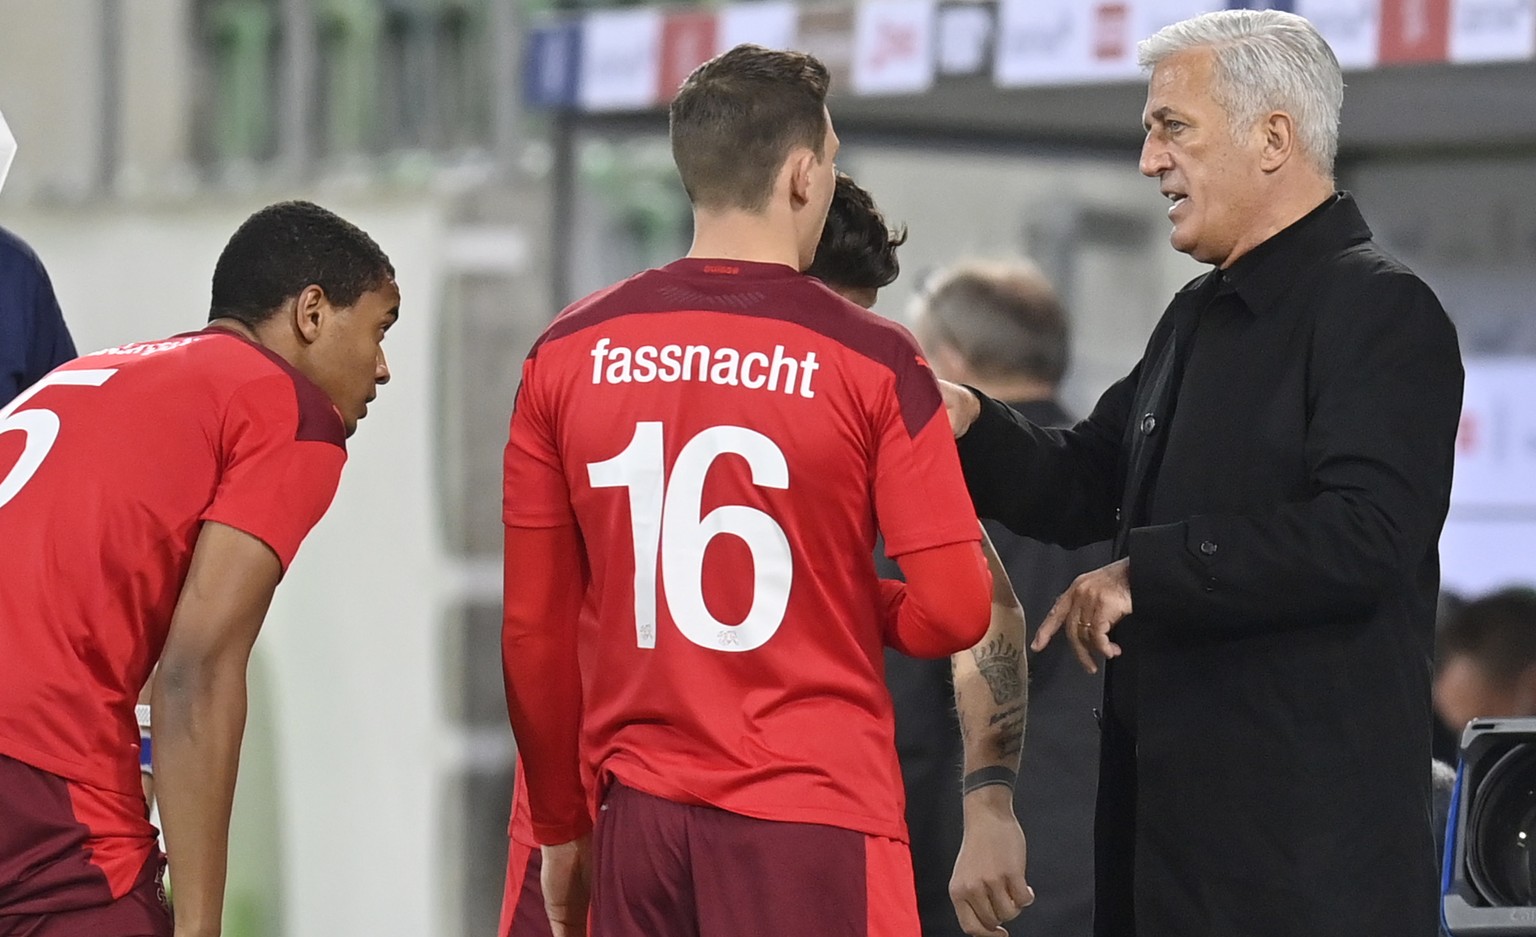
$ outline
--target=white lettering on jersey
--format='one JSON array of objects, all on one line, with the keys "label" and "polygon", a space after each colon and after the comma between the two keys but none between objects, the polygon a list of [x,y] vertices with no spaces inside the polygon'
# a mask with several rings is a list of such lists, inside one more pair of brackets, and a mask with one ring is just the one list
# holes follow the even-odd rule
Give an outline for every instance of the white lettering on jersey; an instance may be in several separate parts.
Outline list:
[{"label": "white lettering on jersey", "polygon": [[821,366],[813,350],[798,358],[788,356],[784,345],[775,345],[771,355],[764,351],[743,352],[730,347],[714,348],[703,345],[644,345],[634,348],[613,345],[608,337],[597,340],[590,353],[594,360],[592,384],[703,382],[723,386],[735,386],[814,398],[813,377]]},{"label": "white lettering on jersey", "polygon": [[191,344],[198,339],[194,336],[172,340],[136,343],[110,348],[94,353],[96,355],[125,355],[148,356],[177,349]]}]

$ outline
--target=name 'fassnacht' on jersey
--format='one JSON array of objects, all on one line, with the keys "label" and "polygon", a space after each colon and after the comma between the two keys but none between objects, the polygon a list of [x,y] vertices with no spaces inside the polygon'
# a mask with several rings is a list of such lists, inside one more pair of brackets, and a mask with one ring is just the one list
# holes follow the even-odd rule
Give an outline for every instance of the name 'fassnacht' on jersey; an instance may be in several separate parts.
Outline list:
[{"label": "name 'fassnacht' on jersey", "polygon": [[758,351],[742,352],[735,348],[690,344],[642,345],[634,348],[613,345],[608,337],[597,340],[590,353],[594,361],[592,379],[594,384],[609,384],[692,381],[757,390],[761,389],[809,398],[814,398],[813,378],[820,365],[813,350],[798,358],[788,356],[784,345],[775,345],[772,352]]}]

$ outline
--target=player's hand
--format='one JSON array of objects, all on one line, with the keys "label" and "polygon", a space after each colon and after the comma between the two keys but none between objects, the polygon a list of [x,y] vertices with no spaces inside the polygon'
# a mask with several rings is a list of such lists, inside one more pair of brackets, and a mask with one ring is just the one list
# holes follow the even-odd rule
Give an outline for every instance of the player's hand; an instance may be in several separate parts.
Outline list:
[{"label": "player's hand", "polygon": [[1007,931],[1000,925],[1011,920],[1034,901],[1034,893],[1026,881],[1026,840],[1012,809],[1012,790],[1006,786],[993,785],[970,792],[964,799],[964,836],[949,888],[959,923],[965,933],[974,937],[1006,937]]},{"label": "player's hand", "polygon": [[546,909],[553,937],[586,937],[590,897],[591,839],[590,834],[564,844],[542,847],[541,881]]},{"label": "player's hand", "polygon": [[1096,657],[1109,658],[1120,656],[1121,647],[1109,639],[1110,632],[1133,610],[1129,577],[1129,557],[1078,577],[1056,602],[1038,630],[1031,646],[1037,653],[1046,646],[1058,630],[1064,629],[1077,657],[1088,672],[1097,673]]},{"label": "player's hand", "polygon": [[954,437],[958,439],[964,435],[979,417],[981,412],[980,400],[966,387],[939,379],[938,383]]}]

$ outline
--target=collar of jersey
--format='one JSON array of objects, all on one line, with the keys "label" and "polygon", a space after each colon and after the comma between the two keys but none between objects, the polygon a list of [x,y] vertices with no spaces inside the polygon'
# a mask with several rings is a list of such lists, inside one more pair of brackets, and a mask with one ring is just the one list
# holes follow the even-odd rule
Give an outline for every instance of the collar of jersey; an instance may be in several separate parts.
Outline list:
[{"label": "collar of jersey", "polygon": [[733,280],[754,280],[781,279],[802,276],[801,272],[786,264],[757,262],[725,258],[707,258],[685,257],[666,265],[663,270],[670,273],[689,276],[714,276],[727,277]]}]

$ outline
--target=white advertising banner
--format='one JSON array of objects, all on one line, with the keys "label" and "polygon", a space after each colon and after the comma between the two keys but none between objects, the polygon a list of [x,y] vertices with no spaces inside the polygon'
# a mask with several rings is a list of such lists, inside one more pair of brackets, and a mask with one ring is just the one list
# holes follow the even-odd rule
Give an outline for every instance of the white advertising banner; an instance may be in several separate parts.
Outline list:
[{"label": "white advertising banner", "polygon": [[1536,586],[1536,358],[1471,359],[1465,362],[1466,377],[1462,417],[1458,439],[1450,512],[1440,543],[1443,586],[1468,597],[1513,584]]},{"label": "white advertising banner", "polygon": [[1536,358],[1467,360],[1462,419],[1457,444],[1457,457],[1452,495],[1453,508],[1536,508]]},{"label": "white advertising banner", "polygon": [[718,9],[716,52],[724,52],[742,43],[750,43],[773,49],[793,49],[797,43],[797,8],[795,3],[775,1],[729,4]]},{"label": "white advertising banner", "polygon": [[993,45],[996,17],[994,8],[972,4],[955,4],[939,8],[937,31],[937,60],[940,73],[948,75],[971,75],[982,74]]},{"label": "white advertising banner", "polygon": [[1452,0],[1449,42],[1449,57],[1452,62],[1462,63],[1526,60],[1536,56],[1536,0]]},{"label": "white advertising banner", "polygon": [[934,34],[936,18],[935,0],[868,0],[859,6],[856,20],[852,81],[854,92],[864,95],[902,94],[923,93],[932,87],[935,70]]},{"label": "white advertising banner", "polygon": [[634,8],[592,11],[584,17],[578,100],[582,110],[591,112],[647,109],[657,104],[664,16],[660,8]]},{"label": "white advertising banner", "polygon": [[1295,11],[1312,22],[1332,48],[1344,70],[1359,70],[1373,68],[1378,64],[1380,40],[1381,0],[1296,0]]},{"label": "white advertising banner", "polygon": [[[1220,0],[1135,0],[1129,4],[1132,9],[1132,23],[1135,42],[1139,42],[1167,26],[1211,11],[1225,9],[1229,5]],[[1130,57],[1135,60],[1134,41]]]},{"label": "white advertising banner", "polygon": [[[994,81],[1004,87],[1136,80],[1139,76],[1135,52],[1140,26],[1148,14],[1132,2],[1084,2],[1080,0],[1001,0],[999,7],[998,39],[995,56]],[[1157,7],[1164,10],[1170,5],[1164,2]]]}]

